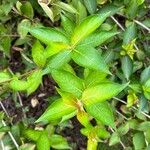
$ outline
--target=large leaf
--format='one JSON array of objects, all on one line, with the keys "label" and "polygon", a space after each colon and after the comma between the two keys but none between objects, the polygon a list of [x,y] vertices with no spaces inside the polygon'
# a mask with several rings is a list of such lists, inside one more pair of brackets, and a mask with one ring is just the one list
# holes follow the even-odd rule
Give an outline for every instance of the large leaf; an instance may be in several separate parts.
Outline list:
[{"label": "large leaf", "polygon": [[91,47],[80,47],[76,48],[73,52],[72,59],[73,57],[73,59],[78,65],[89,68],[90,69],[92,69],[100,71],[107,73],[110,73],[106,64],[104,61],[104,60],[100,54],[97,50]]},{"label": "large leaf", "polygon": [[71,43],[74,45],[76,45],[78,43],[94,31],[103,23],[108,16],[110,14],[108,13],[110,12],[106,13],[98,15],[98,14],[87,17],[86,19],[81,22],[81,24],[76,27],[74,31],[73,35],[71,39]]},{"label": "large leaf", "polygon": [[65,52],[61,52],[55,55],[49,60],[47,65],[45,69],[44,71],[43,69],[43,74],[46,74],[50,72],[54,69],[59,69],[60,68],[68,62],[70,61],[71,57],[71,51],[63,51]]},{"label": "large leaf", "polygon": [[46,59],[44,55],[44,48],[39,41],[36,41],[33,46],[32,49],[32,56],[34,61],[39,67],[43,67],[45,65],[46,61]]},{"label": "large leaf", "polygon": [[53,122],[53,121],[61,119],[62,117],[71,113],[75,111],[75,108],[69,105],[66,105],[63,101],[62,99],[59,99],[57,100],[50,105],[45,112],[36,122],[47,122],[45,123],[49,122]]},{"label": "large leaf", "polygon": [[82,100],[84,104],[89,106],[90,105],[100,102],[107,100],[115,96],[121,92],[128,84],[123,84],[123,85],[111,82],[103,82],[98,85],[93,87],[88,88],[83,92],[82,96]]},{"label": "large leaf", "polygon": [[30,28],[24,27],[25,29],[31,33],[34,37],[38,39],[44,43],[48,45],[52,42],[62,42],[67,43],[69,42],[66,36],[57,30],[53,28],[43,27],[34,27]]},{"label": "large leaf", "polygon": [[80,97],[82,93],[83,89],[83,81],[81,79],[69,72],[60,70],[53,70],[52,72],[52,76],[62,90],[73,94],[74,95],[78,97]]},{"label": "large leaf", "polygon": [[96,47],[102,44],[110,38],[119,33],[120,32],[108,31],[110,32],[106,31],[102,31],[100,32],[96,32],[90,35],[82,41],[79,45],[84,46],[89,46]]},{"label": "large leaf", "polygon": [[86,108],[87,112],[92,116],[98,121],[102,122],[104,125],[108,125],[114,128],[115,127],[114,120],[113,112],[111,107],[108,102],[100,102],[98,103],[97,103],[90,105],[87,107]]},{"label": "large leaf", "polygon": [[95,13],[97,6],[97,1],[95,0],[84,0],[84,3],[89,13],[91,14]]}]

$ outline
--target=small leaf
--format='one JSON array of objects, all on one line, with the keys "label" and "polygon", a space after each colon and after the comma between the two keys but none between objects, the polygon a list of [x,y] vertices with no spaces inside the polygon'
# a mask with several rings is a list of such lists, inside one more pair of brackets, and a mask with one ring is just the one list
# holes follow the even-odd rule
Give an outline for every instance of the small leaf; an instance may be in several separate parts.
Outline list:
[{"label": "small leaf", "polygon": [[97,103],[90,105],[87,107],[86,108],[87,112],[96,119],[96,120],[101,122],[105,125],[106,125],[110,126],[114,128],[115,127],[114,120],[113,112],[111,107],[108,102],[101,102]]},{"label": "small leaf", "polygon": [[37,70],[35,71],[29,76],[28,76],[27,80],[29,87],[28,86],[27,91],[28,95],[29,95],[37,89],[42,81],[42,71],[41,70]]},{"label": "small leaf", "polygon": [[27,81],[19,80],[16,78],[14,79],[10,82],[10,88],[14,90],[15,91],[23,91],[28,89],[29,85],[29,83]]},{"label": "small leaf", "polygon": [[28,139],[36,142],[36,140],[37,142],[42,133],[42,131],[30,129],[29,129],[22,130],[23,134],[22,132],[23,136],[24,136]]},{"label": "small leaf", "polygon": [[74,45],[78,44],[80,42],[89,35],[97,29],[105,20],[109,15],[109,12],[104,14],[98,15],[98,14],[87,17],[86,19],[81,22],[81,24],[76,27],[74,31],[73,35],[71,39],[71,43]]},{"label": "small leaf", "polygon": [[41,1],[38,1],[38,2],[46,14],[51,20],[53,23],[54,21],[54,15],[52,10],[50,10],[52,9],[47,6],[49,5]]},{"label": "small leaf", "polygon": [[116,144],[120,142],[120,138],[118,134],[115,132],[114,132],[111,137],[109,141],[109,146],[115,145]]},{"label": "small leaf", "polygon": [[121,62],[122,66],[121,67],[123,72],[126,79],[129,80],[129,79],[133,72],[133,63],[129,56],[125,56],[121,58]]},{"label": "small leaf", "polygon": [[79,45],[80,46],[87,46],[96,47],[102,44],[110,38],[119,33],[120,32],[115,32],[111,31],[107,32],[109,31],[103,31],[99,32],[96,32],[90,35],[82,41]]},{"label": "small leaf", "polygon": [[27,143],[22,145],[18,148],[21,150],[35,150],[35,145],[33,144],[29,144]]},{"label": "small leaf", "polygon": [[39,138],[36,145],[37,145],[37,150],[50,150],[50,141],[48,137],[48,133],[47,132],[43,132]]},{"label": "small leaf", "polygon": [[66,139],[63,137],[59,135],[55,134],[53,134],[50,138],[51,147],[55,149],[63,149],[68,150],[66,149],[71,149],[71,148],[68,144]]},{"label": "small leaf", "polygon": [[150,66],[146,68],[142,71],[140,79],[141,83],[144,84],[150,77]]},{"label": "small leaf", "polygon": [[87,9],[90,14],[94,14],[96,10],[97,6],[97,1],[95,0],[84,0],[84,3]]},{"label": "small leaf", "polygon": [[146,146],[144,134],[141,132],[139,132],[135,134],[133,138],[133,143],[135,150],[141,150],[145,148]]},{"label": "small leaf", "polygon": [[57,7],[61,7],[60,8],[71,13],[75,13],[74,14],[78,13],[76,9],[70,4],[69,4],[62,2],[58,2],[55,4],[59,6]]},{"label": "small leaf", "polygon": [[31,24],[29,20],[25,19],[21,21],[18,25],[18,26],[17,30],[21,38],[25,38],[28,32],[26,29],[25,31],[23,27],[25,27],[30,28]]},{"label": "small leaf", "polygon": [[67,115],[75,111],[75,108],[69,105],[67,105],[61,100],[63,99],[59,99],[57,100],[50,105],[44,113],[36,122],[47,122],[45,123],[50,122],[52,122],[56,120],[60,120],[63,116]]},{"label": "small leaf", "polygon": [[87,12],[85,7],[80,0],[76,1],[78,2],[74,2],[77,3],[77,7],[76,5],[78,13],[76,16],[76,20],[77,24],[78,24],[84,20],[87,16]]},{"label": "small leaf", "polygon": [[27,1],[26,3],[22,4],[20,8],[23,15],[24,15],[30,18],[31,19],[33,19],[34,13],[34,11],[30,2]]},{"label": "small leaf", "polygon": [[7,72],[5,71],[1,72],[0,70],[0,83],[3,82],[4,82],[10,79],[11,77],[11,75]]},{"label": "small leaf", "polygon": [[64,15],[61,15],[61,24],[63,28],[67,33],[69,35],[71,35],[75,27],[75,26],[74,22]]},{"label": "small leaf", "polygon": [[73,57],[73,59],[78,65],[89,68],[90,69],[101,71],[106,73],[110,74],[110,73],[106,64],[104,61],[104,60],[100,54],[97,50],[91,47],[80,47],[76,48],[73,52],[72,59]]},{"label": "small leaf", "polygon": [[127,28],[125,32],[124,31],[123,43],[124,45],[128,44],[133,40],[136,38],[137,29],[136,28],[136,24],[135,23],[131,23]]},{"label": "small leaf", "polygon": [[36,41],[33,46],[32,49],[32,56],[35,63],[40,67],[44,67],[45,63],[46,63],[46,59],[44,55],[44,48],[39,41]]},{"label": "small leaf", "polygon": [[116,83],[110,82],[104,82],[100,83],[100,84],[93,87],[92,87],[85,89],[85,90],[82,95],[82,100],[85,105],[90,105],[100,102],[107,100],[115,96],[121,92],[128,84],[125,84],[121,85]]},{"label": "small leaf", "polygon": [[53,70],[52,72],[52,76],[62,90],[73,94],[74,95],[78,97],[80,97],[82,93],[83,89],[83,81],[81,79],[74,75],[69,72],[58,70]]}]

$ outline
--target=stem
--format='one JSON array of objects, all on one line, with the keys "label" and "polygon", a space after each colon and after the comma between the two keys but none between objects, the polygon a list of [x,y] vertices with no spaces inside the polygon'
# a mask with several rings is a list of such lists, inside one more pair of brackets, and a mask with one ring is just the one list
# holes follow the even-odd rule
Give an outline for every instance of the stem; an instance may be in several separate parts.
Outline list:
[{"label": "stem", "polygon": [[96,139],[90,139],[89,137],[87,145],[87,150],[97,150],[98,143]]}]

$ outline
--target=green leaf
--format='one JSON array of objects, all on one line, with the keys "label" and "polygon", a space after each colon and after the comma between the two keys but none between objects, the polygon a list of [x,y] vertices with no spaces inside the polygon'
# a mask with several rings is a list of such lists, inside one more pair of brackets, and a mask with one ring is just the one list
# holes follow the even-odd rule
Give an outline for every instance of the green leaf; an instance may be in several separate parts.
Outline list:
[{"label": "green leaf", "polygon": [[56,5],[62,9],[68,12],[76,14],[77,13],[78,13],[76,9],[70,4],[69,4],[62,2],[57,2]]},{"label": "green leaf", "polygon": [[56,120],[60,120],[63,116],[67,115],[75,111],[75,108],[69,105],[66,105],[63,101],[62,99],[59,99],[57,100],[50,105],[44,113],[36,122],[47,122],[45,123],[50,122],[52,122]]},{"label": "green leaf", "polygon": [[68,35],[71,35],[75,27],[75,26],[74,22],[64,15],[61,15],[61,25],[65,31],[66,31]]},{"label": "green leaf", "polygon": [[133,22],[134,23],[130,23],[127,28],[125,32],[124,31],[123,43],[124,45],[128,44],[133,40],[136,38],[137,31],[136,26],[137,25]]},{"label": "green leaf", "polygon": [[87,46],[96,47],[102,44],[109,39],[115,35],[119,33],[120,32],[108,31],[110,32],[106,31],[102,31],[100,32],[96,32],[90,35],[82,41],[79,45],[80,46]]},{"label": "green leaf", "polygon": [[85,90],[82,95],[82,100],[84,104],[89,106],[90,105],[100,102],[107,100],[115,96],[121,92],[128,84],[123,84],[123,85],[111,82],[103,82],[99,84],[99,85],[85,89]]},{"label": "green leaf", "polygon": [[74,45],[78,44],[80,42],[89,35],[97,29],[105,20],[109,15],[109,12],[104,14],[98,15],[99,14],[93,15],[88,17],[79,24],[75,29],[73,35],[71,39],[71,43]]},{"label": "green leaf", "polygon": [[76,1],[78,2],[75,1],[76,4],[77,2],[77,7],[76,5],[78,13],[76,16],[76,21],[78,25],[82,20],[83,22],[83,19],[87,17],[87,12],[85,7],[80,0]]},{"label": "green leaf", "polygon": [[26,81],[17,79],[16,77],[15,79],[14,79],[11,81],[9,86],[11,86],[9,87],[15,91],[23,91],[28,89],[29,85],[30,84]]},{"label": "green leaf", "polygon": [[120,138],[118,134],[115,132],[114,132],[111,137],[109,141],[109,146],[115,145],[116,144],[120,142]]},{"label": "green leaf", "polygon": [[142,87],[143,87],[144,94],[147,99],[150,100],[150,76],[149,78],[146,82]]},{"label": "green leaf", "polygon": [[110,73],[107,66],[99,52],[95,49],[91,47],[78,47],[73,51],[72,58],[78,65],[89,68],[90,69],[101,71],[106,73],[110,74]]},{"label": "green leaf", "polygon": [[38,1],[38,2],[46,14],[51,20],[53,23],[54,21],[54,16],[53,12],[49,6],[47,5],[49,4],[47,4],[42,1]]},{"label": "green leaf", "polygon": [[29,87],[27,89],[27,94],[29,95],[37,89],[42,81],[42,70],[38,70],[34,71],[30,76],[28,76],[27,80]]},{"label": "green leaf", "polygon": [[35,150],[35,145],[33,144],[29,144],[27,143],[22,145],[18,148],[21,150]]},{"label": "green leaf", "polygon": [[21,38],[25,38],[28,32],[28,31],[23,28],[25,27],[30,28],[31,26],[31,24],[29,20],[25,19],[21,21],[18,25],[17,30]]},{"label": "green leaf", "polygon": [[9,57],[10,57],[10,53],[11,43],[11,38],[9,36],[5,36],[1,38],[0,47],[0,51],[3,51],[6,56]]},{"label": "green leaf", "polygon": [[146,146],[144,134],[141,132],[136,133],[133,137],[133,143],[135,150],[141,150],[145,148]]},{"label": "green leaf", "polygon": [[70,61],[71,57],[71,51],[63,51],[65,52],[61,52],[56,55],[55,55],[49,60],[45,69],[44,71],[43,69],[43,74],[46,74],[50,72],[54,69],[58,69],[62,67],[64,65]]},{"label": "green leaf", "polygon": [[121,62],[122,66],[121,67],[123,72],[126,79],[129,80],[129,79],[133,72],[133,63],[129,56],[125,56],[121,58]]},{"label": "green leaf", "polygon": [[45,57],[47,58],[62,51],[69,49],[71,47],[67,44],[58,42],[54,42],[50,44],[46,47],[44,54]]},{"label": "green leaf", "polygon": [[138,5],[138,0],[130,0],[128,5],[126,9],[126,13],[129,18],[134,19],[136,16],[138,11],[139,3]]},{"label": "green leaf", "polygon": [[114,128],[115,126],[113,112],[111,107],[108,102],[101,102],[97,103],[90,105],[86,107],[87,112],[96,119],[96,120],[101,122],[105,125],[106,125],[110,126]]},{"label": "green leaf", "polygon": [[9,73],[4,71],[2,73],[0,70],[0,83],[3,82],[4,82],[10,79],[11,77]]},{"label": "green leaf", "polygon": [[90,87],[96,85],[101,82],[105,80],[107,75],[108,74],[99,71],[95,71],[91,70],[90,71],[86,78],[85,79],[85,83],[86,87]]},{"label": "green leaf", "polygon": [[20,8],[23,15],[27,16],[28,18],[33,19],[34,13],[32,6],[30,2],[25,2],[27,3],[22,4]]},{"label": "green leaf", "polygon": [[95,0],[84,0],[84,3],[87,9],[90,14],[94,14],[96,10],[97,6],[97,1]]},{"label": "green leaf", "polygon": [[[119,7],[115,5],[112,4],[114,3],[110,3],[110,4],[105,5],[98,11],[98,15],[99,14],[110,12],[110,16],[112,16],[118,12],[124,7],[122,6],[123,7]],[[103,0],[103,1],[104,1],[105,0]]]},{"label": "green leaf", "polygon": [[38,141],[38,140],[42,133],[42,131],[30,129],[26,129],[21,131],[24,133],[22,133],[24,137],[25,137],[30,140],[35,141],[35,142]]},{"label": "green leaf", "polygon": [[80,97],[82,93],[83,89],[83,81],[79,78],[71,73],[66,71],[57,70],[53,70],[52,72],[52,76],[62,90],[73,94],[74,95],[78,97]]},{"label": "green leaf", "polygon": [[36,145],[37,145],[37,150],[50,150],[50,141],[48,137],[48,133],[47,132],[43,132],[39,138]]},{"label": "green leaf", "polygon": [[46,62],[46,57],[44,55],[44,48],[39,41],[36,41],[33,46],[32,49],[32,53],[33,61],[40,67],[44,67],[44,66]]},{"label": "green leaf", "polygon": [[59,135],[55,134],[53,134],[50,138],[51,147],[55,149],[63,149],[68,150],[66,149],[71,149],[71,148],[68,144],[66,139],[63,137]]},{"label": "green leaf", "polygon": [[140,80],[142,84],[147,83],[145,82],[149,79],[150,75],[150,66],[146,68],[142,71],[140,78]]},{"label": "green leaf", "polygon": [[29,32],[36,38],[40,40],[42,42],[48,45],[52,42],[60,42],[67,43],[69,42],[66,36],[57,30],[53,28],[43,27],[34,27],[30,28],[24,27],[24,29],[25,29]]}]

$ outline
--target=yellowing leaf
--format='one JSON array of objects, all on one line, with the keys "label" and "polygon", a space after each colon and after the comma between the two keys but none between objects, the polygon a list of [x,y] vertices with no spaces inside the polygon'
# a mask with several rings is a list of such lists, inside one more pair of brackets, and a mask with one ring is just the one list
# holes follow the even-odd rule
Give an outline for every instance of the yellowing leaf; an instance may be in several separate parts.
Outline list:
[{"label": "yellowing leaf", "polygon": [[121,92],[128,84],[125,84],[121,85],[116,83],[110,82],[103,82],[98,85],[93,87],[88,88],[83,92],[82,96],[82,100],[84,104],[88,106],[89,105],[90,105],[100,102],[107,100],[115,96]]}]

